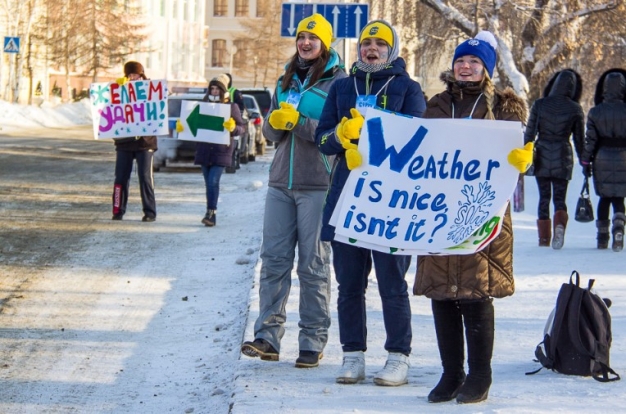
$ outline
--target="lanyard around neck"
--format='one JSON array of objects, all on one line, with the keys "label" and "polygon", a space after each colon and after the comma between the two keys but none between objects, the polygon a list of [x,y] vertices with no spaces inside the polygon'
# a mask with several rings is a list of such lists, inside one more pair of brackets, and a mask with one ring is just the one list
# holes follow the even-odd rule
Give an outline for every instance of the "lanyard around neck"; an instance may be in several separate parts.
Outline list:
[{"label": "lanyard around neck", "polygon": [[[466,118],[470,118],[471,119],[474,112],[476,108],[478,102],[483,95],[483,93],[481,93],[476,100],[473,106],[470,115]],[[452,117],[454,120],[455,116],[455,109],[454,102],[452,102]]]}]

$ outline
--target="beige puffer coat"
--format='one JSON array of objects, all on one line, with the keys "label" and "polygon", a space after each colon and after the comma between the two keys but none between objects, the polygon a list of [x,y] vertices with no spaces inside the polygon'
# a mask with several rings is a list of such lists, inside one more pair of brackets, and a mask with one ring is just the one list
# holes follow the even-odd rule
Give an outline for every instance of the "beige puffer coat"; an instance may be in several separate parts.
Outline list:
[{"label": "beige puffer coat", "polygon": [[[479,252],[467,255],[429,256],[419,256],[413,293],[437,300],[469,300],[490,297],[502,298],[514,294],[513,262],[513,236],[510,206],[506,212],[501,233],[489,245]],[[487,113],[487,101],[485,95],[479,96],[483,91],[480,85],[472,85],[461,88],[457,85],[451,72],[442,73],[442,80],[447,84],[447,90],[430,99],[424,117],[429,118],[453,118],[464,118],[483,119]],[[493,100],[493,112],[496,120],[526,121],[528,109],[526,103],[509,88],[504,91],[496,91]]]}]

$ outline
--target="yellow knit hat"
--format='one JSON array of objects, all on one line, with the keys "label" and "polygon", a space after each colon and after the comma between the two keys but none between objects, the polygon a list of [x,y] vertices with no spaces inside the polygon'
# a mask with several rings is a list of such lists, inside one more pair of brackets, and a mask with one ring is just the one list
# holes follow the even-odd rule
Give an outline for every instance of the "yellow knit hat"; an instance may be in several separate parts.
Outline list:
[{"label": "yellow knit hat", "polygon": [[379,38],[384,40],[388,43],[390,47],[394,47],[394,36],[391,28],[380,21],[376,21],[369,24],[362,30],[361,35],[359,39],[359,43],[362,43],[363,40],[369,38]]},{"label": "yellow knit hat", "polygon": [[333,30],[331,25],[320,13],[316,13],[300,21],[297,28],[296,37],[297,38],[300,32],[308,32],[317,36],[326,47],[329,50],[332,42]]}]

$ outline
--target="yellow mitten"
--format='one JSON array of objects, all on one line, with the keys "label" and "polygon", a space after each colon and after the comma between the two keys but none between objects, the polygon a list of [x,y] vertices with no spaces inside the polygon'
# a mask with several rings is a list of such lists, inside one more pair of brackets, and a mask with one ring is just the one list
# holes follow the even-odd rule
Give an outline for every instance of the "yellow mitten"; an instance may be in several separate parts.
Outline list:
[{"label": "yellow mitten", "polygon": [[229,132],[233,132],[236,127],[236,123],[235,121],[232,117],[223,123],[224,128]]},{"label": "yellow mitten", "polygon": [[116,83],[121,86],[124,85],[129,82],[129,79],[125,77],[121,77],[121,78],[116,79]]},{"label": "yellow mitten", "polygon": [[176,121],[176,131],[179,133],[184,131],[184,127],[180,119]]},{"label": "yellow mitten", "polygon": [[529,142],[522,148],[518,148],[514,149],[509,153],[507,158],[508,162],[522,173],[525,173],[532,164],[533,162],[533,152],[534,146],[533,142]]},{"label": "yellow mitten", "polygon": [[275,129],[282,130],[292,130],[296,125],[299,119],[300,115],[293,105],[285,102],[280,102],[280,109],[277,109],[272,112],[269,118],[269,122],[271,126]]},{"label": "yellow mitten", "polygon": [[342,132],[343,138],[351,140],[358,139],[364,122],[364,118],[356,108],[351,108],[350,113],[351,111],[352,118],[347,120],[343,125]]},{"label": "yellow mitten", "polygon": [[362,163],[362,159],[361,154],[357,151],[359,150],[355,148],[353,149],[347,149],[345,153],[347,166],[349,170],[351,170],[361,165]]}]

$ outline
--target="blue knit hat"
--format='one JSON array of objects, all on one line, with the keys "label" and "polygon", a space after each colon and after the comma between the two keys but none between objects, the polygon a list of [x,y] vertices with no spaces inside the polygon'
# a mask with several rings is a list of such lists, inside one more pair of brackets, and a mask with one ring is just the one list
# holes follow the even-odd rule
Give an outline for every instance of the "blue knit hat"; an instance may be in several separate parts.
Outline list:
[{"label": "blue knit hat", "polygon": [[480,31],[473,39],[469,39],[460,44],[455,50],[454,56],[452,62],[453,67],[457,58],[468,55],[474,55],[481,59],[490,77],[493,77],[493,72],[495,68],[496,60],[496,52],[497,42],[493,34],[488,31]]}]

